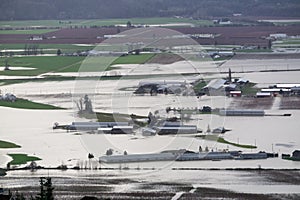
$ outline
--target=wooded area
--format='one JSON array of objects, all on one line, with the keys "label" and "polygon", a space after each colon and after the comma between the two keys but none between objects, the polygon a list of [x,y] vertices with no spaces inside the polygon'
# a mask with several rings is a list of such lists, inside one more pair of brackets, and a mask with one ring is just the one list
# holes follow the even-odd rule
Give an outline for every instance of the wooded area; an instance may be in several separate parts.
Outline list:
[{"label": "wooded area", "polygon": [[115,0],[111,1],[103,0],[88,0],[84,1],[80,0],[13,0],[2,0],[0,6],[0,20],[32,20],[55,19],[59,19],[63,20],[70,19],[85,19],[118,18],[145,17],[162,17],[175,16],[192,17],[196,19],[201,18],[231,16],[235,13],[240,13],[244,16],[288,17],[300,17],[300,5],[298,0],[226,0],[176,0]]}]

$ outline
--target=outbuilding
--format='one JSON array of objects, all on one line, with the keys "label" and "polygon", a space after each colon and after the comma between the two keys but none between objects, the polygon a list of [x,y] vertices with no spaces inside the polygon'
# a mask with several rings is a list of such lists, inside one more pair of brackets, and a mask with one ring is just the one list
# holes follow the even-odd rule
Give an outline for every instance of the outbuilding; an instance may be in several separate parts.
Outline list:
[{"label": "outbuilding", "polygon": [[230,91],[230,96],[233,97],[241,97],[242,96],[242,92],[240,91]]},{"label": "outbuilding", "polygon": [[270,97],[273,95],[269,92],[257,92],[256,95],[257,98],[261,98]]}]

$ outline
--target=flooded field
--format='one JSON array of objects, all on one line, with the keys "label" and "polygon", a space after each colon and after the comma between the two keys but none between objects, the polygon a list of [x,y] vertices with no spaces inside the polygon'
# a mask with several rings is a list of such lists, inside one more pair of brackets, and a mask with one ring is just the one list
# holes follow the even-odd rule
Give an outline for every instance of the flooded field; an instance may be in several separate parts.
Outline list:
[{"label": "flooded field", "polygon": [[[127,197],[132,198],[137,195],[143,197],[152,196],[153,199],[159,198],[170,199],[177,194],[190,195],[194,198],[199,198],[200,194],[206,196],[206,192],[210,193],[215,199],[219,194],[224,195],[232,193],[240,197],[246,197],[250,194],[251,199],[262,199],[285,198],[289,195],[291,200],[299,198],[299,171],[295,170],[288,171],[282,170],[273,171],[245,170],[180,170],[161,170],[157,171],[140,169],[140,170],[76,170],[61,171],[45,170],[39,170],[35,172],[17,171],[13,171],[9,172],[8,176],[1,179],[0,183],[11,189],[16,189],[21,192],[25,191],[28,196],[37,194],[39,177],[47,175],[52,177],[52,183],[55,188],[54,192],[56,199],[77,199],[86,195],[121,198]],[[213,187],[216,191],[210,191]],[[262,195],[257,197],[255,195]]]},{"label": "flooded field", "polygon": [[[97,170],[39,170],[34,172],[26,171],[8,171],[7,175],[0,180],[0,185],[19,191],[29,191],[29,194],[36,194],[38,187],[38,178],[42,176],[52,176],[58,199],[75,199],[88,194],[115,197],[115,192],[131,199],[134,195],[155,196],[163,196],[167,199],[181,197],[195,197],[215,189],[215,194],[224,193],[229,194],[228,198],[233,198],[237,195],[250,195],[249,199],[270,199],[275,198],[297,199],[299,195],[299,175],[300,163],[282,159],[280,154],[290,154],[295,150],[300,148],[300,139],[297,131],[299,127],[300,111],[297,106],[292,109],[285,107],[290,102],[299,102],[297,98],[283,101],[280,96],[267,99],[255,99],[251,97],[235,98],[224,96],[188,96],[169,94],[160,94],[153,96],[132,94],[141,81],[183,81],[187,83],[203,78],[208,81],[213,78],[225,78],[230,67],[234,76],[248,79],[252,82],[257,83],[256,87],[265,87],[279,83],[298,83],[299,71],[277,71],[281,70],[298,70],[299,59],[290,59],[284,60],[268,59],[266,60],[233,60],[223,63],[205,62],[201,64],[178,62],[168,66],[153,64],[147,64],[147,70],[143,70],[141,65],[119,65],[109,73],[120,74],[144,75],[144,78],[129,77],[117,80],[86,79],[82,80],[28,82],[1,86],[1,91],[34,101],[62,107],[68,109],[46,111],[17,109],[0,107],[0,131],[1,139],[18,144],[21,148],[0,150],[0,167],[4,169],[11,159],[7,153],[26,153],[43,159],[36,163],[44,167],[54,168],[61,165],[84,168],[97,168]],[[190,135],[143,136],[139,129],[134,134],[122,135],[98,134],[87,132],[71,132],[51,128],[55,122],[64,125],[70,124],[75,121],[90,121],[91,119],[79,118],[77,112],[76,101],[85,94],[89,95],[93,103],[94,111],[110,113],[134,114],[144,116],[157,111],[161,116],[172,117],[174,113],[166,113],[166,107],[191,109],[209,106],[213,108],[256,109],[263,109],[267,116],[221,116],[216,113],[210,114],[200,114],[194,111],[190,115],[190,119],[183,122],[188,125],[195,125],[205,133],[210,128],[224,127],[232,131],[218,135],[231,142],[238,144],[255,145],[257,149],[247,149],[228,144],[220,143],[215,140],[206,140]],[[167,150],[185,149],[197,152],[200,146],[203,148],[207,147],[209,151],[238,150],[248,153],[255,153],[259,151],[279,153],[280,157],[256,160],[230,160],[212,161],[208,160],[183,162],[171,161],[116,164],[99,163],[98,158],[106,154],[107,149],[113,149],[115,155],[121,155],[125,151],[130,154],[157,153]],[[87,159],[90,152],[96,157],[91,160]],[[182,75],[183,71],[191,74]],[[292,116],[282,116],[289,113]],[[147,77],[149,73],[153,76]]]}]

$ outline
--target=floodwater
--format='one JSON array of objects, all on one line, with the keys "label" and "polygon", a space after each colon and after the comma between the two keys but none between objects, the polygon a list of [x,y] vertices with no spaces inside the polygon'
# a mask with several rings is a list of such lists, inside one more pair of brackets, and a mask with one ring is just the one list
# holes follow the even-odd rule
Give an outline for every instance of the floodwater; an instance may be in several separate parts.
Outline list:
[{"label": "floodwater", "polygon": [[[257,145],[257,149],[253,150],[241,149],[230,145],[198,139],[188,135],[144,137],[138,132],[134,135],[108,135],[68,132],[61,130],[53,130],[52,127],[55,122],[62,124],[69,124],[74,121],[82,121],[87,119],[80,119],[74,114],[76,110],[74,101],[85,94],[90,94],[96,111],[146,115],[157,110],[162,114],[167,106],[191,108],[200,107],[206,105],[219,108],[224,108],[230,105],[232,98],[222,97],[206,97],[165,95],[151,96],[137,96],[132,94],[133,90],[123,89],[137,86],[140,81],[139,79],[124,79],[120,80],[90,80],[35,82],[1,86],[2,93],[13,93],[19,97],[27,98],[34,101],[51,104],[68,108],[68,110],[55,110],[47,111],[16,109],[0,107],[0,136],[1,140],[13,142],[23,147],[16,149],[0,149],[0,167],[5,167],[10,158],[5,154],[10,153],[25,153],[43,158],[38,164],[47,167],[56,167],[62,164],[72,167],[87,165],[87,153],[93,153],[96,158],[105,154],[107,149],[112,148],[115,154],[121,154],[126,150],[129,154],[159,152],[165,150],[185,148],[196,152],[200,146],[216,151],[225,149],[249,152],[265,151],[291,154],[294,150],[300,148],[299,126],[300,110],[278,110],[278,106],[274,106],[265,112],[271,114],[280,114],[291,113],[291,117],[275,116],[253,117],[226,117],[215,115],[191,115],[191,120],[186,124],[195,124],[205,132],[209,124],[211,129],[223,126],[232,130],[224,134],[225,139],[235,143]],[[72,178],[74,182],[83,177],[88,176],[99,177],[109,175],[141,181],[156,182],[184,182],[193,186],[214,187],[235,190],[241,192],[273,193],[277,192],[296,193],[300,191],[299,184],[281,183],[273,182],[247,171],[236,171],[188,170],[178,171],[171,168],[194,168],[205,169],[218,168],[222,169],[231,168],[256,168],[260,167],[270,169],[300,169],[300,163],[276,158],[270,158],[262,160],[233,160],[211,161],[171,162],[154,162],[121,164],[101,164],[102,167],[127,168],[136,169],[145,168],[154,170],[101,171],[80,171],[72,172],[48,171],[44,170],[33,173],[26,171],[11,171],[5,178],[0,180],[0,185],[7,187],[22,187],[35,183],[26,181],[31,177],[50,176],[61,178],[62,184],[64,178]],[[275,62],[283,68],[287,67],[287,63],[281,63],[271,59],[258,66],[256,62],[251,66],[244,61],[233,61],[238,62],[220,66],[225,73],[229,66],[234,71],[244,72],[250,70],[256,73],[241,73],[236,75],[264,85],[279,83],[299,83],[299,72],[256,72],[265,69],[271,69]],[[198,78],[197,76],[174,76],[172,77],[164,77],[163,80],[183,80],[190,82]],[[115,191],[125,191],[135,186],[131,184],[117,184],[113,186]],[[295,69],[299,59],[288,60],[288,67]],[[181,62],[176,71],[185,70]],[[161,76],[146,80],[162,80]],[[101,166],[96,161],[91,165]],[[165,74],[169,71],[162,69]],[[216,73],[215,77],[222,76]],[[174,69],[168,70],[174,73]],[[139,73],[139,69],[134,68]]]},{"label": "floodwater", "polygon": [[[225,170],[183,170],[179,171],[175,170],[140,170],[79,170],[81,171],[73,170],[64,171],[56,170],[39,170],[35,172],[21,171],[10,171],[7,177],[0,179],[0,184],[6,186],[6,188],[13,188],[22,191],[22,188],[37,188],[39,183],[39,177],[48,176],[52,178],[53,186],[57,188],[56,191],[59,191],[61,187],[67,188],[78,187],[99,187],[103,186],[111,188],[111,191],[116,193],[129,191],[142,192],[147,187],[147,192],[152,191],[164,191],[169,192],[173,184],[179,184],[194,188],[211,188],[224,189],[237,192],[245,193],[268,194],[299,194],[300,185],[298,183],[286,181],[280,182],[280,177],[277,182],[274,178],[284,171],[276,172],[243,171]],[[299,175],[298,171],[291,171],[292,174]]]}]

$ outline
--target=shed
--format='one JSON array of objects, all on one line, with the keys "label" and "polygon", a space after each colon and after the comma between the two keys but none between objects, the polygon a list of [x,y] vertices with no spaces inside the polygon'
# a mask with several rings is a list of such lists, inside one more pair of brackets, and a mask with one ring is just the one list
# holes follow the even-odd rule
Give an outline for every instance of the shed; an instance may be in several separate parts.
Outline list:
[{"label": "shed", "polygon": [[300,159],[300,150],[296,150],[292,153],[292,157]]},{"label": "shed", "polygon": [[257,92],[256,95],[257,99],[258,98],[271,97],[273,95],[269,92]]},{"label": "shed", "polygon": [[230,96],[233,97],[241,97],[242,93],[241,91],[230,91]]}]

